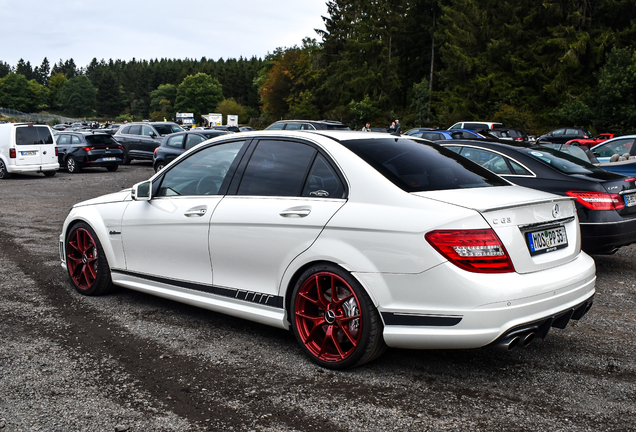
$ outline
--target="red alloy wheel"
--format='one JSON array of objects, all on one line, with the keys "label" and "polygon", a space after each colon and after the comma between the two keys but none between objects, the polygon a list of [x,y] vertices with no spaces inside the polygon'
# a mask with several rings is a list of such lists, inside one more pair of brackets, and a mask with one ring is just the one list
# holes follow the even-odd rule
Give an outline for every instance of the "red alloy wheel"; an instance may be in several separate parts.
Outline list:
[{"label": "red alloy wheel", "polygon": [[88,290],[93,286],[97,277],[98,265],[98,257],[97,248],[94,240],[90,233],[84,228],[78,228],[68,237],[66,250],[67,254],[67,265],[70,276],[76,286],[81,290]]},{"label": "red alloy wheel", "polygon": [[330,272],[319,272],[306,279],[299,290],[295,302],[295,319],[299,336],[307,350],[319,360],[330,363],[341,362],[351,357],[360,343],[362,336],[362,319],[360,303],[353,289],[342,277]]}]

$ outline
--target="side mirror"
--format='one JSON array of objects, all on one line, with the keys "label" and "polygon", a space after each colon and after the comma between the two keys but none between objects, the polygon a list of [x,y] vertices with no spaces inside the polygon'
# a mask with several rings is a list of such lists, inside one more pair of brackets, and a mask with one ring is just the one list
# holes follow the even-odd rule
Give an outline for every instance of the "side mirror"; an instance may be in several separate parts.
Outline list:
[{"label": "side mirror", "polygon": [[157,137],[157,134],[153,131],[151,132],[150,133],[150,137],[155,138]]},{"label": "side mirror", "polygon": [[134,185],[131,191],[131,196],[133,200],[138,201],[149,201],[151,198],[151,187],[152,183],[150,181],[146,181]]}]

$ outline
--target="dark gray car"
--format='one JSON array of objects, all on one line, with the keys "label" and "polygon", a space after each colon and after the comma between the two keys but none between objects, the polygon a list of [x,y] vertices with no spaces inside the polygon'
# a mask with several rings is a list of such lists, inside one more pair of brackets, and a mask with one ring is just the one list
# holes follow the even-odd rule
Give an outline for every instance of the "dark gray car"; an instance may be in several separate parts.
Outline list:
[{"label": "dark gray car", "polygon": [[181,127],[175,123],[169,122],[137,122],[124,125],[117,130],[114,137],[124,148],[125,152],[124,164],[128,164],[135,159],[152,160],[154,151],[161,143],[164,137],[171,134],[184,131]]}]

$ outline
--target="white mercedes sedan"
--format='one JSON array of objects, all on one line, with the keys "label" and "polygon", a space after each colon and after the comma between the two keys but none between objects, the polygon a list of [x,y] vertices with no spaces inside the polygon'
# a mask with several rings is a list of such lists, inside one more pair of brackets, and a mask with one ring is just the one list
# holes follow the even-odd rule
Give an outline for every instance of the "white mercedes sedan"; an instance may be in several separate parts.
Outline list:
[{"label": "white mercedes sedan", "polygon": [[292,330],[307,356],[322,367],[341,369],[370,362],[388,347],[423,349],[480,348],[488,345],[511,349],[545,337],[552,327],[564,328],[571,319],[579,319],[591,308],[596,278],[594,261],[582,251],[577,215],[572,199],[516,186],[474,163],[436,144],[381,134],[346,131],[264,131],[228,135],[203,142],[179,157],[147,181],[122,191],[76,204],[66,218],[60,238],[60,257],[75,289],[86,295],[102,295],[117,286],[148,293],[257,322]]}]

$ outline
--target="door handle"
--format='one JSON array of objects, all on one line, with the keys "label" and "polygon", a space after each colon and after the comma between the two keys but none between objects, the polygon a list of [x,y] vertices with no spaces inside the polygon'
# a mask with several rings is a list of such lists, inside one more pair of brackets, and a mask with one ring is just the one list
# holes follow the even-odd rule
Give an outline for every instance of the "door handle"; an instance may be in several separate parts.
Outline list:
[{"label": "door handle", "polygon": [[187,211],[183,214],[187,217],[191,217],[195,216],[200,217],[206,214],[207,210],[207,208],[195,208]]},{"label": "door handle", "polygon": [[280,216],[285,217],[305,217],[311,213],[311,208],[292,208],[285,210],[280,213]]}]

